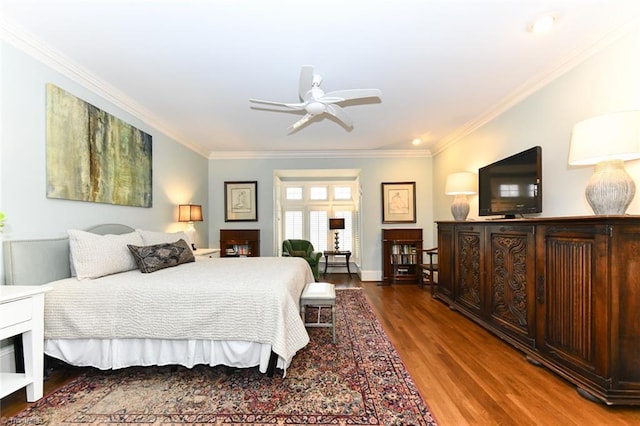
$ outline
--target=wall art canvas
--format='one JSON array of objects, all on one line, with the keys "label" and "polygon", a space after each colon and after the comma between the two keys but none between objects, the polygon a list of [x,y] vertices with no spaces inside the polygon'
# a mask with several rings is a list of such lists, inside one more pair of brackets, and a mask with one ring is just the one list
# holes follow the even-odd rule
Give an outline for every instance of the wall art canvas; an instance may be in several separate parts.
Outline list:
[{"label": "wall art canvas", "polygon": [[47,84],[47,103],[46,107],[47,123],[46,136],[47,186],[46,193],[49,198],[84,201],[141,207],[152,207],[152,136],[146,133],[52,84]]}]

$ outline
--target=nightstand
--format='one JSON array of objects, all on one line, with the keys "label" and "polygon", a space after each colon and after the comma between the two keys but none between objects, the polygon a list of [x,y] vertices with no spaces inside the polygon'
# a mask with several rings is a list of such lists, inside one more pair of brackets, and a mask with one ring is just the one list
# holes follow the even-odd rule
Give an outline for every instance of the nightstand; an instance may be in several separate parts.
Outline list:
[{"label": "nightstand", "polygon": [[220,252],[220,248],[198,248],[193,252],[195,256],[199,256],[216,257],[216,255]]},{"label": "nightstand", "polygon": [[44,333],[44,293],[53,288],[45,285],[23,286],[16,286],[0,285],[0,340],[22,334],[25,373],[0,373],[0,397],[4,397],[26,386],[27,402],[33,402],[41,398],[43,393]]}]

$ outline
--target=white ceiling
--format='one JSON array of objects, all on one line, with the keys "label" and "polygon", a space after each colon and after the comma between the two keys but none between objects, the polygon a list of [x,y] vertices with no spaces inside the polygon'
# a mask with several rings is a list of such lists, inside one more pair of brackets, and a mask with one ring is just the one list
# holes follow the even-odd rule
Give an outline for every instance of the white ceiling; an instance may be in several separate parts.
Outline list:
[{"label": "white ceiling", "polygon": [[[2,38],[28,51],[148,123],[207,156],[222,157],[245,152],[267,151],[285,154],[300,151],[321,155],[346,150],[419,150],[422,154],[437,151],[542,86],[629,28],[640,13],[640,0],[313,0],[0,0]],[[291,135],[286,128],[301,117],[301,113],[268,111],[252,108],[248,98],[298,102],[297,85],[301,65],[312,65],[324,79],[322,86],[325,91],[356,88],[379,88],[382,92],[382,102],[344,106],[355,123],[351,131],[329,118],[318,119]],[[559,17],[552,33],[538,36],[526,30],[534,18],[549,11]],[[425,142],[416,148],[410,144],[415,137]]]}]

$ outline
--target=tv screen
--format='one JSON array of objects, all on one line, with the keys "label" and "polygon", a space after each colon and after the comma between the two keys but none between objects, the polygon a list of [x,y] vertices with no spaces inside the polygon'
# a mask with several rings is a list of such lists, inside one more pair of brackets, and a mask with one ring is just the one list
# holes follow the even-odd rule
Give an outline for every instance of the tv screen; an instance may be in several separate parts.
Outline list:
[{"label": "tv screen", "polygon": [[541,147],[537,146],[488,165],[479,169],[478,177],[479,181],[479,216],[500,215],[510,218],[528,213],[542,213],[542,179],[541,162],[542,156]]}]

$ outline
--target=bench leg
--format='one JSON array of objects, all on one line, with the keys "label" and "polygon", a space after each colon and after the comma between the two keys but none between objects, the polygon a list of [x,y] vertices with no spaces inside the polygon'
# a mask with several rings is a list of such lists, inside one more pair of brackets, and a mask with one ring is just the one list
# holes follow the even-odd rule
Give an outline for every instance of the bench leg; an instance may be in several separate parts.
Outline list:
[{"label": "bench leg", "polygon": [[333,343],[336,343],[336,314],[335,305],[332,305],[331,310],[332,308],[332,331]]}]

